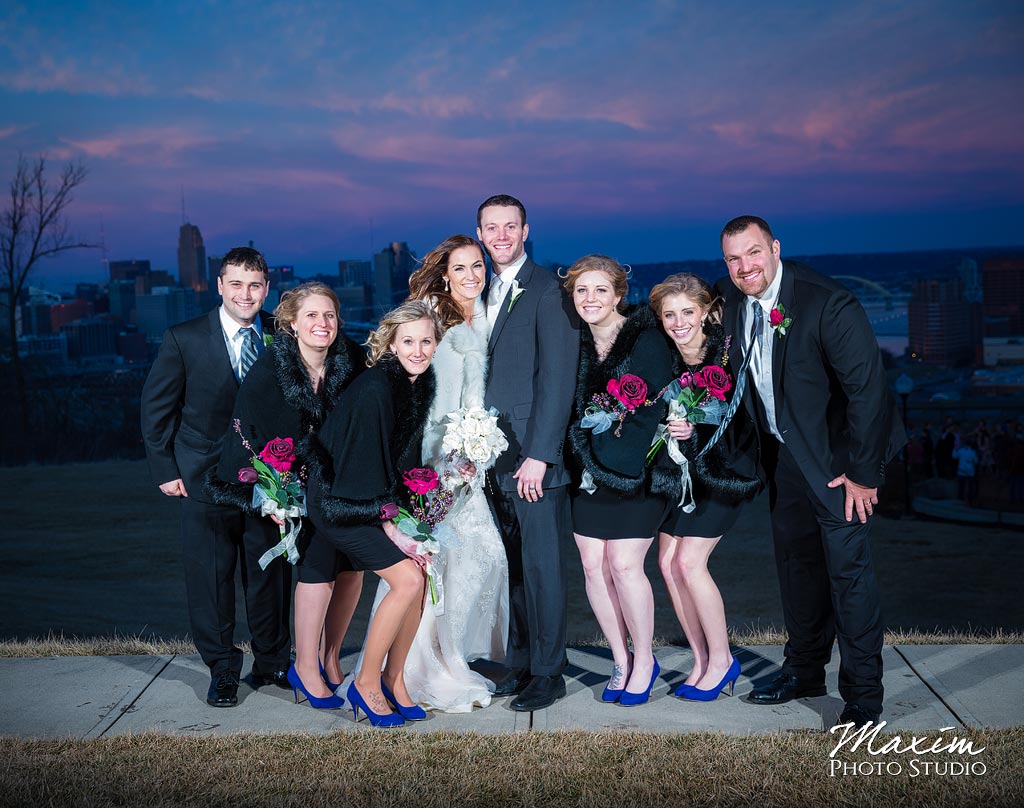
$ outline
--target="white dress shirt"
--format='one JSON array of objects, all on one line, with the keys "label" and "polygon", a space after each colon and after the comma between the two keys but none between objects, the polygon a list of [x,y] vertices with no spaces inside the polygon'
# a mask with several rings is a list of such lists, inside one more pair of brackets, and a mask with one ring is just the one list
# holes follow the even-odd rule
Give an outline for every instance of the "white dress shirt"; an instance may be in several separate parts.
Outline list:
[{"label": "white dress shirt", "polygon": [[[219,308],[219,315],[223,333],[231,362],[236,378],[239,376],[240,368],[241,351],[244,338],[240,331],[245,327],[241,325],[227,314],[222,304]],[[262,356],[263,350],[263,334],[259,316],[251,326],[255,331],[257,339],[257,352]]]},{"label": "white dress shirt", "polygon": [[753,306],[758,305],[763,309],[763,330],[760,347],[756,343],[749,368],[752,380],[764,407],[768,428],[780,442],[785,442],[777,423],[772,373],[774,348],[776,335],[770,324],[770,312],[777,304],[783,272],[782,262],[779,258],[778,270],[772,282],[759,299],[748,295],[744,321],[744,333],[749,335],[753,322]]},{"label": "white dress shirt", "polygon": [[488,292],[487,312],[486,313],[488,324],[493,328],[502,305],[506,299],[511,288],[513,280],[517,277],[518,273],[527,260],[525,252],[522,256],[499,273],[492,276],[492,285],[495,279],[500,278],[502,284],[501,297],[495,301],[491,301],[490,288]]}]

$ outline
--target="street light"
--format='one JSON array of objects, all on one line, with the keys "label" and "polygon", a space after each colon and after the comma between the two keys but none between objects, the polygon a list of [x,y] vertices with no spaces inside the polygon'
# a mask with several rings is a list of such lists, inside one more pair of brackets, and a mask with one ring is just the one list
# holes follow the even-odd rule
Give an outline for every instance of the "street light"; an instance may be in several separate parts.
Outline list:
[{"label": "street light", "polygon": [[[902,407],[902,416],[905,427],[907,423],[907,400],[914,387],[914,381],[904,372],[895,380],[894,387],[901,399]],[[909,516],[912,512],[912,503],[910,487],[910,480],[907,445],[904,445],[902,453],[903,458],[904,480],[904,514]]]}]

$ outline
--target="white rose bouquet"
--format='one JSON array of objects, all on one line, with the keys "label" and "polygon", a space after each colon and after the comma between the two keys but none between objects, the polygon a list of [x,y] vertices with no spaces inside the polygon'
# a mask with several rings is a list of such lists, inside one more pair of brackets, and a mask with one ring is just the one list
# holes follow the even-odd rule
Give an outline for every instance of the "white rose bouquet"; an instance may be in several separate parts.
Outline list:
[{"label": "white rose bouquet", "polygon": [[465,407],[447,415],[448,422],[442,444],[443,451],[451,456],[460,456],[466,458],[480,471],[490,467],[501,453],[509,447],[508,441],[498,425],[498,413],[493,407],[486,411],[481,407]]}]

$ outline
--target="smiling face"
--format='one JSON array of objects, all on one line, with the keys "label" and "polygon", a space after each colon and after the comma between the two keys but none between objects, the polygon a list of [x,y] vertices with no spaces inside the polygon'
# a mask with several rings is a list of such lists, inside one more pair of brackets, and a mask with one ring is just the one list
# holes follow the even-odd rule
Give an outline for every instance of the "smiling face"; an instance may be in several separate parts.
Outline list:
[{"label": "smiling face", "polygon": [[477,298],[483,290],[486,271],[483,253],[477,246],[465,246],[453,250],[449,256],[446,270],[443,277],[448,281],[451,296],[460,306]]},{"label": "smiling face", "polygon": [[622,297],[615,294],[613,281],[605,272],[592,270],[581,273],[576,279],[572,292],[574,304],[580,317],[591,326],[601,327],[611,325],[618,315],[617,307]]},{"label": "smiling face", "polygon": [[412,380],[427,370],[436,348],[435,327],[432,320],[425,318],[399,325],[388,350],[395,355]]},{"label": "smiling face", "polygon": [[529,226],[523,223],[519,209],[513,206],[489,206],[480,211],[480,222],[476,234],[487,250],[496,269],[500,273],[502,269],[518,260],[524,254],[524,245],[529,233]]},{"label": "smiling face", "polygon": [[332,300],[324,295],[314,294],[304,299],[292,325],[299,344],[315,351],[323,351],[336,341],[338,333],[338,313]]},{"label": "smiling face", "polygon": [[702,327],[702,320],[706,313],[697,303],[685,294],[667,295],[661,303],[660,321],[666,333],[681,352],[685,349],[691,351],[699,350],[703,345],[705,338]]},{"label": "smiling face", "polygon": [[251,326],[256,320],[269,291],[269,283],[264,275],[258,271],[251,271],[240,265],[228,264],[222,268],[221,274],[218,278],[218,292],[221,296],[223,308],[230,318],[242,326]]},{"label": "smiling face", "polygon": [[771,284],[777,274],[780,254],[780,244],[778,240],[771,241],[757,224],[750,224],[746,229],[736,235],[724,236],[722,240],[723,256],[728,268],[729,275],[736,287],[747,295],[760,298]]}]

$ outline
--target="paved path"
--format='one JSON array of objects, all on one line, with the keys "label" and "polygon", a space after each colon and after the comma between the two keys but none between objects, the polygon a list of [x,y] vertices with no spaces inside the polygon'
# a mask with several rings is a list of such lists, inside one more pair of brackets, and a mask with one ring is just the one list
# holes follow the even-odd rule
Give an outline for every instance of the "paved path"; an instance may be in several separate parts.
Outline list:
[{"label": "paved path", "polygon": [[[164,655],[0,659],[0,736],[93,738],[150,731],[197,735],[237,732],[304,732],[367,731],[367,721],[354,724],[350,710],[320,711],[293,703],[291,692],[270,686],[254,691],[243,681],[237,708],[214,709],[204,703],[210,676],[197,655]],[[740,736],[800,729],[824,729],[832,725],[843,705],[836,691],[838,653],[827,673],[828,695],[772,707],[749,704],[744,698],[753,686],[771,680],[783,659],[781,646],[754,646],[734,650],[744,669],[733,698],[722,696],[714,703],[683,702],[668,695],[692,659],[687,648],[665,647],[656,650],[663,672],[649,704],[632,708],[603,704],[599,697],[610,670],[609,651],[599,648],[569,649],[568,696],[546,710],[530,714],[509,710],[510,697],[496,700],[490,707],[461,715],[431,713],[427,721],[407,725],[408,731],[471,731],[490,733],[535,729],[644,730],[661,733],[715,730]],[[885,715],[889,730],[906,732],[958,728],[1004,727],[1024,724],[1024,645],[885,646]],[[356,654],[343,658],[344,669],[351,670]]]}]

